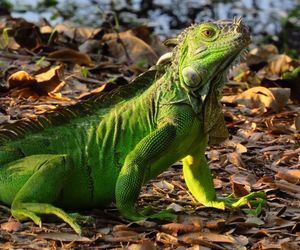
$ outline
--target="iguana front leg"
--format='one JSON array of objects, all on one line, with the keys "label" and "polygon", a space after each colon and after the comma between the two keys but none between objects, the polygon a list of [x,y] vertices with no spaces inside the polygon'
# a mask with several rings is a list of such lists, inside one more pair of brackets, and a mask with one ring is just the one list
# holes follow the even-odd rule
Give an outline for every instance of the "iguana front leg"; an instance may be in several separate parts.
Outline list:
[{"label": "iguana front leg", "polygon": [[[133,151],[129,153],[122,168],[117,181],[115,190],[116,200],[116,205],[118,209],[125,218],[132,220],[141,220],[146,218],[169,219],[175,219],[175,216],[164,212],[148,216],[145,216],[135,210],[135,204],[146,176],[150,171],[151,164],[153,163],[166,153],[166,151],[175,139],[176,135],[176,130],[174,126],[168,124],[156,130],[140,141]],[[166,168],[169,166],[162,166],[161,172]]]},{"label": "iguana front leg", "polygon": [[206,161],[204,152],[207,143],[207,139],[203,139],[199,147],[197,147],[198,151],[188,156],[183,159],[183,170],[184,178],[189,190],[196,199],[198,201],[205,206],[224,210],[226,208],[236,208],[248,205],[252,203],[258,204],[259,207],[265,204],[266,194],[263,192],[252,192],[244,197],[238,198],[234,198],[230,196],[225,198],[217,198],[213,183],[211,172]]}]

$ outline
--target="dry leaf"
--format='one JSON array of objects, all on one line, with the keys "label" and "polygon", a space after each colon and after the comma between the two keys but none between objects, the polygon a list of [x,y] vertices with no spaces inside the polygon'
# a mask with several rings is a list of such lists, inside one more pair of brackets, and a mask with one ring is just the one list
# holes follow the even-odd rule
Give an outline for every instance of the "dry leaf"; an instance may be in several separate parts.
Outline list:
[{"label": "dry leaf", "polygon": [[298,198],[299,200],[300,198],[300,186],[290,183],[284,180],[280,180],[278,181],[274,181],[274,182],[277,187],[278,188],[283,191],[288,192],[294,193],[294,196]]},{"label": "dry leaf", "polygon": [[217,161],[219,160],[220,154],[218,150],[210,150],[207,154],[208,159],[212,161]]},{"label": "dry leaf", "polygon": [[280,168],[277,173],[276,176],[281,179],[283,179],[291,183],[298,184],[300,181],[300,170],[293,169],[281,168]]},{"label": "dry leaf", "polygon": [[169,234],[161,232],[160,232],[156,234],[156,241],[160,242],[164,244],[176,245],[178,244],[178,240],[177,237],[175,237]]},{"label": "dry leaf", "polygon": [[[142,63],[150,65],[154,65],[158,57],[151,47],[142,40],[138,38],[129,32],[122,32],[118,34],[114,33],[105,34],[102,39],[108,46],[108,50],[111,56],[117,58],[119,62],[127,62],[128,64],[128,59],[132,59],[131,60],[134,64]],[[127,58],[126,51],[129,56],[131,58]],[[118,40],[121,39],[122,43]]]},{"label": "dry leaf", "polygon": [[237,104],[242,104],[249,108],[253,109],[254,108],[271,108],[271,107],[276,110],[277,108],[275,100],[275,98],[270,90],[264,87],[255,87],[245,91],[236,97],[235,102],[239,103]]},{"label": "dry leaf", "polygon": [[55,59],[62,62],[75,64],[82,65],[93,66],[92,61],[89,55],[77,51],[72,49],[67,48],[63,48],[63,49],[49,53],[48,56],[50,58]]},{"label": "dry leaf", "polygon": [[215,190],[216,189],[221,189],[223,187],[223,183],[221,179],[215,178],[213,180]]},{"label": "dry leaf", "polygon": [[[289,99],[291,95],[291,89],[289,88],[269,88],[269,89],[272,93],[275,98],[276,102],[276,107],[275,111],[279,111],[283,109],[286,104],[287,104]],[[270,108],[272,108],[271,106]]]},{"label": "dry leaf", "polygon": [[289,71],[293,71],[295,67],[299,66],[300,64],[300,63],[288,56],[284,54],[279,54],[281,55],[273,55],[273,56],[269,58],[267,67],[266,65],[265,67],[265,71],[268,73],[267,78],[274,80],[276,80],[284,73]]},{"label": "dry leaf", "polygon": [[197,232],[202,230],[201,226],[198,226],[193,224],[189,224],[173,223],[168,223],[170,224],[166,224],[162,225],[161,230],[166,233],[172,234],[173,236],[177,236],[179,232],[180,233],[184,233]]},{"label": "dry leaf", "polygon": [[17,87],[21,87],[21,86],[34,84],[37,82],[36,79],[25,71],[19,71],[17,72],[16,72],[11,75],[10,76],[7,81],[8,81],[8,85],[9,89]]},{"label": "dry leaf", "polygon": [[206,222],[205,227],[211,230],[222,230],[220,229],[224,228],[225,224],[225,220],[223,219],[219,219],[217,220],[211,220]]},{"label": "dry leaf", "polygon": [[54,232],[52,233],[42,233],[37,235],[38,238],[48,239],[52,240],[63,241],[71,242],[75,241],[82,242],[91,242],[91,239],[90,239],[86,237],[81,236],[77,234],[71,233],[57,232],[59,233]]},{"label": "dry leaf", "polygon": [[61,80],[63,71],[63,65],[59,65],[49,69],[41,73],[35,75],[31,75],[24,71],[19,71],[11,75],[8,79],[8,84],[10,89],[18,87],[18,88],[22,87],[22,89],[12,91],[12,96],[16,96],[26,98],[33,96],[37,96],[46,95],[52,92],[57,92],[63,87],[65,83]]},{"label": "dry leaf", "polygon": [[[255,109],[253,108],[258,108],[262,109],[266,108],[270,108],[277,112],[279,111],[286,105],[290,95],[290,89],[286,88],[281,89],[279,88],[273,88],[268,89],[264,87],[254,87],[250,89],[249,89],[238,95],[233,97],[231,101],[235,103],[244,105],[248,108]],[[228,103],[229,99],[227,96],[227,101]]]},{"label": "dry leaf", "polygon": [[166,192],[172,192],[174,189],[174,185],[164,180],[162,181],[153,183],[154,187],[155,187],[162,190]]},{"label": "dry leaf", "polygon": [[250,174],[251,175],[244,176],[236,174],[232,175],[231,174],[230,181],[234,195],[237,197],[241,197],[248,194],[251,190],[251,188],[256,182],[256,180],[254,176]]},{"label": "dry leaf", "polygon": [[236,145],[236,152],[239,154],[246,153],[247,152],[247,148],[243,145],[239,143]]},{"label": "dry leaf", "polygon": [[145,240],[141,243],[137,244],[131,244],[128,248],[128,250],[156,250],[156,246],[155,246],[154,242],[153,242],[149,240]]},{"label": "dry leaf", "polygon": [[181,205],[174,203],[170,203],[172,204],[168,205],[167,209],[172,209],[176,212],[180,212],[185,210],[184,209]]},{"label": "dry leaf", "polygon": [[252,49],[249,53],[247,57],[247,64],[250,65],[261,64],[259,63],[267,62],[269,59],[271,57],[278,54],[278,50],[275,45],[270,44],[266,44],[256,48]]},{"label": "dry leaf", "polygon": [[10,232],[14,232],[18,231],[22,228],[22,224],[20,222],[13,220],[8,220],[10,221],[0,224],[1,231],[2,230]]},{"label": "dry leaf", "polygon": [[236,166],[241,168],[245,168],[245,164],[244,164],[240,154],[237,152],[233,152],[228,154],[227,153],[227,157],[228,161]]},{"label": "dry leaf", "polygon": [[193,244],[193,242],[197,242],[197,239],[204,240],[215,243],[226,243],[233,244],[237,241],[232,236],[228,235],[214,233],[208,232],[196,232],[198,233],[193,233],[185,234],[179,237],[182,241],[187,242],[185,243]]}]

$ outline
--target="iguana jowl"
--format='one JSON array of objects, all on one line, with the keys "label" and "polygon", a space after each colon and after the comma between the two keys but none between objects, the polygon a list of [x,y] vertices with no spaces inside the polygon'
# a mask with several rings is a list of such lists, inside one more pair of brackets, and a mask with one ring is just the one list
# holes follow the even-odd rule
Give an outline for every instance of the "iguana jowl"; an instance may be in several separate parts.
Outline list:
[{"label": "iguana jowl", "polygon": [[163,212],[145,217],[134,208],[142,185],[162,172],[175,162],[182,159],[184,177],[189,190],[202,205],[218,208],[242,206],[257,198],[265,198],[262,193],[256,192],[235,201],[231,199],[218,199],[215,193],[211,175],[204,153],[208,141],[215,142],[222,140],[227,135],[220,103],[221,92],[227,71],[232,64],[248,44],[250,39],[248,28],[242,24],[241,20],[202,23],[186,29],[178,38],[170,61],[158,64],[159,70],[150,70],[139,77],[130,84],[104,95],[87,100],[66,108],[61,108],[41,116],[34,121],[20,121],[11,125],[3,125],[0,129],[0,201],[11,206],[11,214],[18,220],[32,219],[36,224],[41,225],[40,215],[53,214],[65,221],[79,234],[81,229],[73,216],[64,212],[61,208],[72,209],[79,209],[103,206],[113,201],[123,216],[131,220],[138,220],[146,218],[166,218],[169,214]]}]

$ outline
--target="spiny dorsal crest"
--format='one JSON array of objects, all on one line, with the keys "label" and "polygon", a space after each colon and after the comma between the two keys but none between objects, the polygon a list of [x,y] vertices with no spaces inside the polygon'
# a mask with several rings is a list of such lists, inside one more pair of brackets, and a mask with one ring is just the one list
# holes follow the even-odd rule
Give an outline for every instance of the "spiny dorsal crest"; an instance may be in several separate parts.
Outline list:
[{"label": "spiny dorsal crest", "polygon": [[151,85],[155,81],[156,73],[156,69],[151,69],[138,77],[129,84],[124,86],[121,86],[109,92],[104,93],[100,93],[86,100],[81,101],[73,105],[58,108],[52,111],[48,111],[41,115],[40,115],[33,119],[23,119],[11,124],[5,124],[0,126],[0,146],[10,141],[22,138],[28,134],[36,133],[53,126],[59,126],[67,123],[76,118],[93,115],[97,109],[112,107],[118,103],[129,99],[135,96],[138,92],[143,91]]}]

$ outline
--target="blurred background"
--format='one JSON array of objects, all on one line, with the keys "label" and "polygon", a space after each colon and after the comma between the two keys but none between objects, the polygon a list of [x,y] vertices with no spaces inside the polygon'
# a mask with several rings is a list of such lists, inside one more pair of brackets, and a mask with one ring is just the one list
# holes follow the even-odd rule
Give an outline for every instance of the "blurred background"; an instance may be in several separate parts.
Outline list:
[{"label": "blurred background", "polygon": [[44,18],[52,25],[68,20],[77,24],[92,27],[100,27],[106,19],[106,16],[112,13],[117,23],[123,29],[144,24],[153,29],[154,33],[164,39],[164,38],[177,35],[182,29],[188,26],[192,23],[216,19],[231,19],[236,16],[243,16],[246,23],[251,27],[254,44],[271,43],[276,45],[280,51],[294,56],[298,56],[300,52],[298,42],[300,39],[300,0],[244,0],[240,1],[232,0],[124,0],[0,0],[0,14],[11,14],[12,17],[21,17],[31,22],[37,22]]}]

